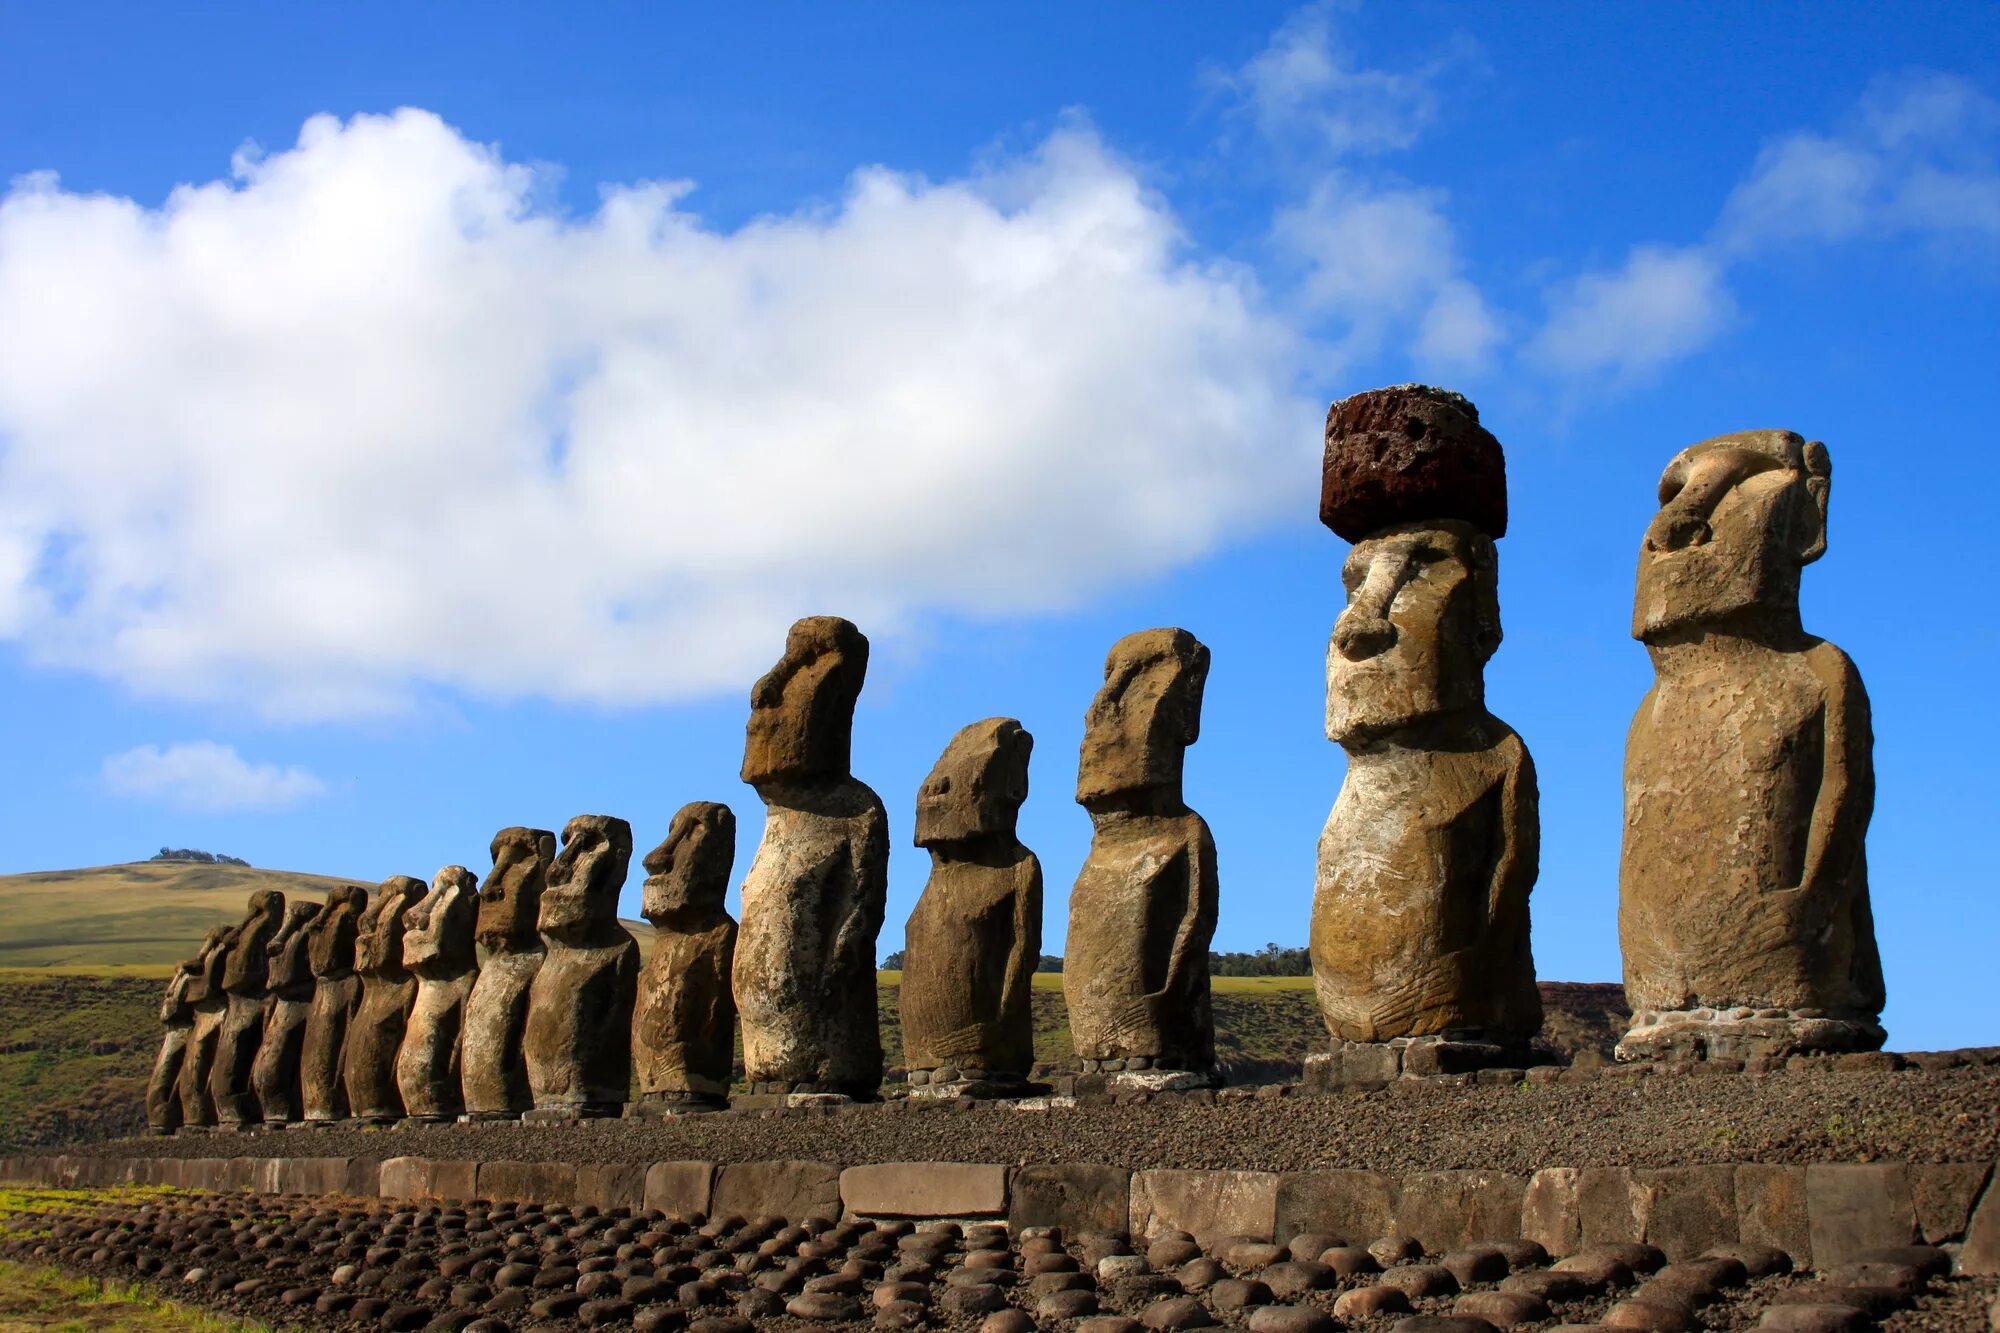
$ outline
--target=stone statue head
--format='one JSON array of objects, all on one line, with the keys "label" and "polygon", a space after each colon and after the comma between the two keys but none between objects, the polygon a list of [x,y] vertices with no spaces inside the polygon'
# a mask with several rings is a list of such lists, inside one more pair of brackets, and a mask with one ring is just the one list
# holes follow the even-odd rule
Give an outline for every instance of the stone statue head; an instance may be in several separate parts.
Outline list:
[{"label": "stone statue head", "polygon": [[407,914],[424,896],[426,888],[422,881],[408,876],[392,876],[381,883],[362,917],[357,935],[355,968],[361,973],[380,977],[396,977],[404,972],[403,945]]},{"label": "stone statue head", "polygon": [[1492,539],[1467,522],[1451,520],[1391,527],[1355,544],[1342,568],[1348,603],[1335,624],[1328,660],[1326,735],[1336,742],[1368,740],[1434,717],[1483,707],[1483,668],[1501,643],[1496,554]]},{"label": "stone statue head", "polygon": [[293,901],[287,906],[280,926],[267,946],[267,984],[274,989],[293,988],[308,984],[312,978],[307,948],[310,938],[309,928],[323,910],[320,904],[308,901]]},{"label": "stone statue head", "polygon": [[478,943],[491,950],[538,948],[540,901],[556,851],[556,836],[552,831],[516,826],[500,830],[490,842],[491,870],[479,890],[476,936]]},{"label": "stone statue head", "polygon": [[752,785],[847,777],[850,771],[853,712],[865,678],[869,643],[854,624],[838,617],[820,616],[798,620],[790,629],[783,658],[753,686],[741,778]]},{"label": "stone statue head", "polygon": [[353,970],[360,922],[367,908],[369,895],[366,889],[355,885],[340,885],[330,891],[321,912],[308,928],[310,961],[313,974],[320,978],[343,976]]},{"label": "stone statue head", "polygon": [[222,983],[225,990],[245,993],[259,991],[266,985],[267,947],[276,935],[284,919],[286,900],[280,891],[264,889],[253,892],[248,901],[246,916],[230,935]]},{"label": "stone statue head", "polygon": [[627,876],[632,845],[631,826],[620,818],[597,815],[578,815],[567,822],[562,834],[562,847],[549,872],[540,905],[539,926],[542,935],[575,945],[584,944],[616,928],[617,899]]},{"label": "stone statue head", "polygon": [[1789,431],[1762,430],[1719,436],[1688,447],[1670,462],[1659,483],[1660,509],[1649,524],[1640,555],[1633,623],[1633,637],[1650,642],[1690,628],[1714,625],[1756,610],[1795,616],[1801,569],[1824,553],[1831,466],[1825,445]]},{"label": "stone statue head", "polygon": [[1126,635],[1113,646],[1106,660],[1105,682],[1087,711],[1085,733],[1081,746],[1076,800],[1086,805],[1098,798],[1152,790],[1179,792],[1185,747],[1198,740],[1201,707],[1210,658],[1209,650],[1183,628],[1157,628]]},{"label": "stone statue head", "polygon": [[443,867],[436,875],[426,896],[406,914],[403,953],[404,965],[415,971],[446,975],[471,967],[475,961],[473,932],[478,904],[478,881],[465,867],[454,865]]},{"label": "stone statue head", "polygon": [[722,912],[735,852],[736,819],[727,805],[711,802],[693,802],[682,807],[674,816],[666,840],[646,855],[643,864],[648,873],[643,888],[642,914],[655,925],[714,918]]},{"label": "stone statue head", "polygon": [[1028,794],[1028,768],[1034,738],[1013,718],[991,718],[968,725],[956,733],[918,791],[915,843],[922,848],[988,836],[1013,836],[1019,809]]}]

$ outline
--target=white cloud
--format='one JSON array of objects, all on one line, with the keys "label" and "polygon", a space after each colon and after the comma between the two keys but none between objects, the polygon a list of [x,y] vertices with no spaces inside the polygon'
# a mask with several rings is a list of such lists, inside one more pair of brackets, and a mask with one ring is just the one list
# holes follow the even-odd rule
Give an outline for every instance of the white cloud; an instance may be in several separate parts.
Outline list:
[{"label": "white cloud", "polygon": [[1298,10],[1275,31],[1265,48],[1237,70],[1215,77],[1214,82],[1236,94],[1264,137],[1277,145],[1337,155],[1409,148],[1435,116],[1438,108],[1437,78],[1463,52],[1454,48],[1446,56],[1413,70],[1399,71],[1360,67],[1339,41],[1329,4],[1317,3]]},{"label": "white cloud", "polygon": [[206,812],[278,810],[292,807],[322,795],[326,788],[319,778],[299,767],[249,763],[231,746],[209,741],[196,741],[165,746],[142,745],[103,760],[101,775],[105,788],[114,795],[158,802],[183,810]]},{"label": "white cloud", "polygon": [[1585,274],[1556,294],[1549,319],[1525,351],[1530,362],[1561,377],[1605,376],[1622,381],[1642,379],[1706,345],[1727,326],[1736,310],[1717,262],[1702,250],[1636,247],[1617,271]]},{"label": "white cloud", "polygon": [[546,181],[421,110],[312,122],[289,151],[238,155],[230,179],[179,188],[159,209],[26,177],[0,200],[0,628],[42,661],[97,671],[146,694],[247,703],[282,718],[394,710],[427,686],[625,705],[744,685],[774,657],[791,617],[833,610],[882,635],[911,631],[928,612],[1013,613],[1069,604],[1101,587],[1196,557],[1270,512],[1316,437],[1317,406],[1295,392],[1301,347],[1240,268],[1191,259],[1170,209],[1086,130],[1063,129],[1026,160],[947,183],[862,169],[839,201],[717,232],[684,207],[685,183],[608,187],[594,215],[567,217],[546,205]]}]

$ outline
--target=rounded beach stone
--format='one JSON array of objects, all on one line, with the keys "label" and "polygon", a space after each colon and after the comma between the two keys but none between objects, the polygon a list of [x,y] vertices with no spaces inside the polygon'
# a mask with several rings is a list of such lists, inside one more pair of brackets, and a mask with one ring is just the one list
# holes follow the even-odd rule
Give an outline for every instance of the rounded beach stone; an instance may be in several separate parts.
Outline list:
[{"label": "rounded beach stone", "polygon": [[1270,1289],[1264,1282],[1254,1279],[1226,1278],[1214,1283],[1208,1290],[1209,1303],[1218,1311],[1227,1311],[1271,1303],[1273,1297]]},{"label": "rounded beach stone", "polygon": [[1874,1327],[1874,1322],[1863,1311],[1843,1305],[1777,1305],[1766,1310],[1757,1327],[1770,1333],[1862,1333]]},{"label": "rounded beach stone", "polygon": [[1697,1325],[1694,1315],[1685,1305],[1649,1301],[1627,1300],[1611,1307],[1600,1320],[1608,1328],[1635,1330],[1639,1333],[1690,1333]]},{"label": "rounded beach stone", "polygon": [[1327,1266],[1341,1279],[1380,1271],[1381,1266],[1368,1248],[1355,1246],[1335,1246],[1322,1251],[1317,1257],[1319,1262]]},{"label": "rounded beach stone", "polygon": [[1538,1297],[1521,1292],[1484,1291],[1464,1294],[1454,1303],[1453,1313],[1482,1318],[1498,1329],[1508,1329],[1520,1324],[1545,1321],[1551,1317],[1547,1304]]},{"label": "rounded beach stone", "polygon": [[1508,1276],[1510,1268],[1507,1258],[1495,1247],[1477,1246],[1451,1251],[1442,1257],[1439,1265],[1450,1271],[1461,1286],[1468,1287],[1482,1283],[1497,1282]]},{"label": "rounded beach stone", "polygon": [[1314,1259],[1296,1259],[1272,1264],[1260,1273],[1261,1279],[1278,1299],[1287,1300],[1309,1291],[1328,1289],[1338,1284],[1339,1278],[1331,1267]]},{"label": "rounded beach stone", "polygon": [[1702,1258],[1724,1258],[1733,1259],[1742,1264],[1749,1278],[1758,1278],[1789,1273],[1793,1267],[1790,1255],[1782,1249],[1772,1246],[1743,1243],[1731,1243],[1713,1247],[1703,1253]]},{"label": "rounded beach stone", "polygon": [[1343,1293],[1335,1302],[1334,1313],[1342,1319],[1372,1318],[1385,1315],[1407,1313],[1412,1309],[1408,1294],[1399,1288],[1384,1286],[1371,1286],[1352,1289]]},{"label": "rounded beach stone", "polygon": [[1378,1285],[1401,1289],[1413,1300],[1454,1295],[1460,1290],[1460,1284],[1449,1270],[1440,1265],[1425,1264],[1403,1266],[1388,1270],[1378,1280]]},{"label": "rounded beach stone", "polygon": [[1268,1305],[1256,1309],[1247,1321],[1251,1333],[1334,1333],[1338,1326],[1335,1321],[1324,1312],[1308,1306],[1280,1305]]},{"label": "rounded beach stone", "polygon": [[893,1301],[878,1307],[874,1319],[874,1327],[884,1333],[897,1333],[901,1331],[921,1327],[926,1321],[927,1311],[925,1306],[909,1301]]},{"label": "rounded beach stone", "polygon": [[981,1323],[978,1333],[1035,1333],[1036,1325],[1032,1317],[1019,1309],[1006,1309],[989,1314]]},{"label": "rounded beach stone", "polygon": [[1096,1294],[1091,1290],[1072,1289],[1051,1293],[1040,1298],[1035,1305],[1036,1314],[1041,1318],[1051,1320],[1080,1318],[1096,1314],[1099,1306]]},{"label": "rounded beach stone", "polygon": [[1409,1236],[1391,1235],[1374,1239],[1366,1247],[1367,1252],[1377,1263],[1385,1268],[1398,1264],[1412,1262],[1423,1258],[1425,1252],[1420,1242]]},{"label": "rounded beach stone", "polygon": [[1214,1318],[1196,1297],[1182,1296],[1162,1300],[1147,1307],[1140,1315],[1140,1322],[1145,1328],[1155,1330],[1177,1330],[1209,1327],[1216,1322]]}]

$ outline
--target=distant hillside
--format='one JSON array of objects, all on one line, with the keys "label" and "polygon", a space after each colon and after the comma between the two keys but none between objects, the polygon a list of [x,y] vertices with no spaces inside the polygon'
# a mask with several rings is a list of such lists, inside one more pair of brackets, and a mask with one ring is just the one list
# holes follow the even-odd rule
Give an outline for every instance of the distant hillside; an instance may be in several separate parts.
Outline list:
[{"label": "distant hillside", "polygon": [[[210,926],[234,924],[242,918],[249,894],[264,888],[317,901],[338,885],[356,882],[372,889],[376,881],[190,861],[153,860],[121,865],[0,876],[0,968],[40,968],[108,974],[160,975],[194,952],[203,934]],[[645,922],[624,921],[644,951],[650,951],[653,930]]]}]

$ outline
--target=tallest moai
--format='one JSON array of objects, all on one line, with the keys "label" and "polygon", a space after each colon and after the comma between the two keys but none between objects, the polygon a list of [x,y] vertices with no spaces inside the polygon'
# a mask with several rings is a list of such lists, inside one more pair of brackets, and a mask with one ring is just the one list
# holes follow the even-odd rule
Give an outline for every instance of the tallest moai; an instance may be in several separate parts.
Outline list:
[{"label": "tallest moai", "polygon": [[1620,915],[1626,991],[1635,1022],[1619,1048],[1621,1058],[1721,1058],[1880,1048],[1884,990],[1867,885],[1864,839],[1873,804],[1872,742],[1868,699],[1853,663],[1838,648],[1802,630],[1798,598],[1801,570],[1825,551],[1831,468],[1825,445],[1779,429],[1719,436],[1684,449],[1667,467],[1640,555],[1632,632],[1652,657],[1657,679],[1633,718],[1626,753]]}]

